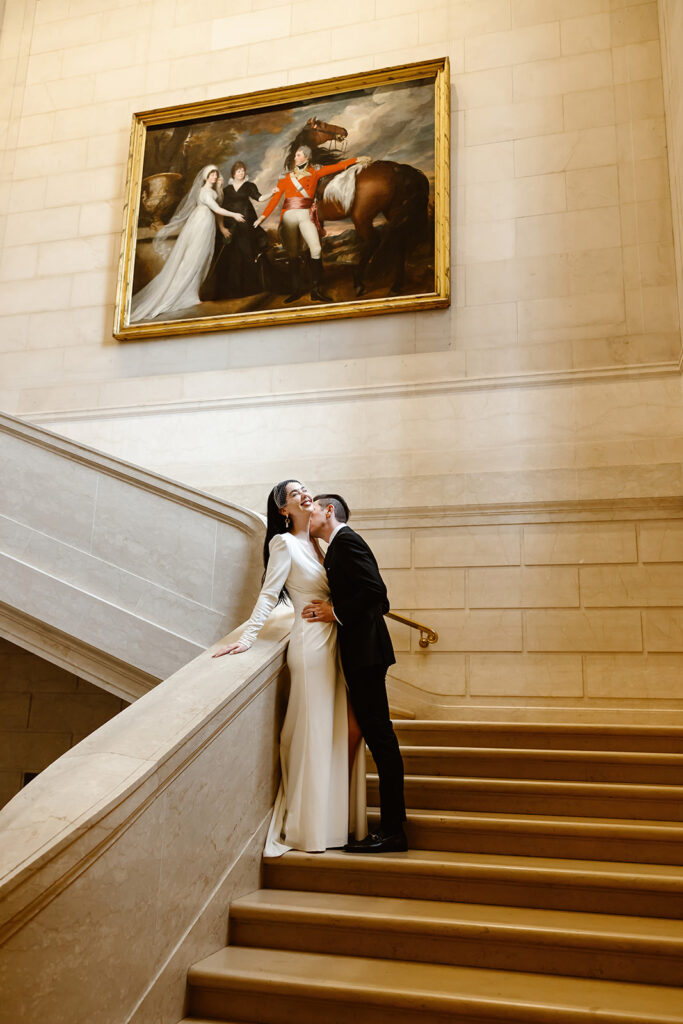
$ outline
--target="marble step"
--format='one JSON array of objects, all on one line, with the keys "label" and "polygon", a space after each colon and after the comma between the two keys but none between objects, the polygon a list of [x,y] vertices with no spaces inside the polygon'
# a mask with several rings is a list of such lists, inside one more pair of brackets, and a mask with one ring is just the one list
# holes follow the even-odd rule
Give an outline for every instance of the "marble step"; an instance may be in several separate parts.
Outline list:
[{"label": "marble step", "polygon": [[[683,821],[683,786],[667,786],[572,782],[549,780],[508,779],[409,775],[404,780],[407,807],[438,810],[505,811],[512,813],[547,814],[566,814],[591,817],[639,818]],[[368,800],[372,805],[380,801],[377,775],[368,775]]]},{"label": "marble step", "polygon": [[683,752],[683,727],[626,725],[534,723],[481,721],[469,722],[413,720],[393,722],[401,746],[436,746],[544,749],[561,749],[610,751],[631,751],[677,753]]},{"label": "marble step", "polygon": [[[416,849],[548,857],[568,856],[574,858],[656,864],[683,865],[683,823],[663,821],[635,821],[628,819],[600,819],[565,816],[529,815],[477,812],[410,810],[405,828],[410,846]],[[370,829],[379,825],[379,812],[372,808],[367,816]]]},{"label": "marble step", "polygon": [[[680,785],[683,778],[683,754],[607,751],[514,749],[471,747],[467,748],[417,746],[403,748],[402,753],[406,774],[451,777],[457,776],[594,782],[599,783],[625,783],[641,785]],[[371,758],[369,767],[374,770]]]},{"label": "marble step", "polygon": [[351,1018],[355,1024],[415,1024],[457,1022],[524,1024],[582,1024],[599,1020],[604,1024],[681,1024],[681,990],[669,987],[435,964],[232,946],[222,949],[194,965],[189,972],[189,1007],[191,1015],[272,1024],[347,1024]]},{"label": "marble step", "polygon": [[683,978],[683,922],[658,919],[419,900],[283,890],[260,890],[230,904],[230,940],[237,945],[392,959],[670,985],[679,984]]},{"label": "marble step", "polygon": [[381,855],[356,855],[334,850],[315,855],[292,851],[279,858],[263,858],[263,886],[272,889],[292,889],[301,891],[346,893],[367,896],[382,896],[590,912],[619,915],[670,918],[683,918],[683,868],[657,864],[635,864],[590,860],[468,853],[413,849],[405,853]]}]

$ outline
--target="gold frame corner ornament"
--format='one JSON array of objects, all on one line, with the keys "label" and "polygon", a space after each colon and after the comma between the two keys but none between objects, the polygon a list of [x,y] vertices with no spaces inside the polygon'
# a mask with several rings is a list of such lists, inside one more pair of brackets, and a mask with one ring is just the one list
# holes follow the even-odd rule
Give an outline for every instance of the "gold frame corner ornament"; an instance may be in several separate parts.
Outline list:
[{"label": "gold frame corner ornament", "polygon": [[[450,303],[450,68],[448,56],[410,64],[193,103],[138,112],[132,115],[114,315],[113,336],[120,341],[149,339],[297,322],[305,322],[447,307]],[[137,239],[137,220],[141,197],[142,175],[147,130],[151,127],[189,122],[230,113],[255,111],[270,106],[332,96],[338,93],[421,80],[434,79],[434,221],[435,233],[434,266],[435,288],[432,293],[374,298],[299,307],[150,322],[131,325],[129,319]]]}]

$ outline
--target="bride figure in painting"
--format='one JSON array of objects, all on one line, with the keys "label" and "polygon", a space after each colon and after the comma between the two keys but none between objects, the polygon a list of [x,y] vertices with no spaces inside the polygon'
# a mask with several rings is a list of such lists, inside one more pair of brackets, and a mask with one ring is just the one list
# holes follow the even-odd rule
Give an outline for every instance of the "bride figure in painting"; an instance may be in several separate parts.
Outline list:
[{"label": "bride figure in painting", "polygon": [[366,833],[365,755],[359,729],[347,700],[346,684],[337,655],[337,623],[320,622],[313,625],[302,617],[302,609],[313,600],[329,600],[329,587],[321,553],[309,533],[310,519],[317,509],[307,488],[297,480],[285,480],[274,487],[268,497],[266,538],[264,548],[266,570],[260,596],[239,641],[219,648],[212,657],[242,653],[248,650],[276,604],[288,597],[293,604],[294,616],[287,656],[291,682],[288,706],[280,738],[281,781],[265,845],[264,856],[278,856],[290,849],[313,852],[346,845],[350,831],[361,839]]},{"label": "bride figure in painting", "polygon": [[[189,192],[181,202],[169,223],[160,229],[154,239],[153,246],[156,253],[168,257],[160,272],[132,297],[130,322],[152,319],[160,314],[199,305],[199,288],[208,274],[214,249],[216,221],[214,216],[228,217],[237,222],[244,222],[244,217],[239,213],[224,209],[220,204],[224,192],[217,165],[206,165],[196,176]],[[174,235],[178,236],[174,245],[168,240]]]}]

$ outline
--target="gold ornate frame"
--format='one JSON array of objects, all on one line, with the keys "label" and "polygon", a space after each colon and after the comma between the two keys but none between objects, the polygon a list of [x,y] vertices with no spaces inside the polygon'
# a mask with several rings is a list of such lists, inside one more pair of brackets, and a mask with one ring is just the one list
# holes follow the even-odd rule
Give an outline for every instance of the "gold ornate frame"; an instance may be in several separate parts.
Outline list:
[{"label": "gold ornate frame", "polygon": [[[406,65],[350,75],[179,106],[157,109],[133,114],[127,169],[127,180],[113,332],[118,340],[137,340],[181,334],[185,335],[276,324],[372,315],[444,307],[450,304],[450,233],[449,184],[450,162],[450,98],[448,57]],[[435,167],[434,194],[434,265],[435,287],[431,293],[370,298],[291,308],[250,311],[220,315],[130,324],[129,318],[137,240],[137,232],[147,128],[194,121],[228,113],[257,111],[262,108],[331,96],[340,93],[434,78],[434,145]]]}]

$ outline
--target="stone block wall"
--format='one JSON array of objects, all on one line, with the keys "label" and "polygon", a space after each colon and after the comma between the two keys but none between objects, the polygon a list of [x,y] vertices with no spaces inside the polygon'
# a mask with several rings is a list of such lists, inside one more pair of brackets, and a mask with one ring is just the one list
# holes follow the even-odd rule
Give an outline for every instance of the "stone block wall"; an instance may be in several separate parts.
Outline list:
[{"label": "stone block wall", "polygon": [[679,308],[683,322],[683,73],[681,68],[680,53],[683,46],[683,8],[677,0],[659,0],[660,32],[662,44],[664,95],[666,115],[667,142],[671,187],[673,220],[677,271]]},{"label": "stone block wall", "polygon": [[0,637],[0,789],[0,807],[21,790],[26,773],[38,773],[76,744],[127,706],[124,701]]},{"label": "stone block wall", "polygon": [[589,521],[566,512],[526,522],[510,513],[494,525],[466,524],[420,525],[416,518],[405,527],[364,523],[361,530],[379,557],[393,609],[439,631],[439,643],[424,652],[418,646],[419,633],[407,626],[391,623],[398,663],[390,672],[395,705],[428,717],[446,717],[468,705],[631,710],[632,717],[666,708],[683,711],[683,518],[655,518],[645,510],[625,516],[623,511]]},{"label": "stone block wall", "polygon": [[[0,64],[6,149],[1,196],[0,316],[3,326],[0,354],[0,407],[26,415],[212,400],[216,383],[201,371],[220,372],[220,395],[233,391],[229,372],[238,368],[325,362],[342,358],[453,351],[469,355],[468,376],[670,363],[680,350],[657,3],[616,0],[438,0],[338,4],[337,0],[232,0],[196,10],[181,0],[7,0]],[[453,309],[349,323],[244,331],[231,335],[117,344],[111,332],[130,118],[134,110],[179,104],[448,54],[452,68],[452,199]]]},{"label": "stone block wall", "polygon": [[[548,501],[680,494],[683,473],[681,352],[666,128],[676,123],[675,93],[662,75],[661,49],[675,53],[679,18],[662,23],[674,36],[660,38],[657,3],[626,0],[461,0],[340,5],[336,0],[241,0],[191,12],[185,0],[25,0],[8,0],[0,58],[7,131],[0,301],[0,405],[107,452],[260,510],[271,484],[294,472],[313,485],[338,482],[359,509],[414,506],[417,492],[433,506],[511,501]],[[445,55],[452,69],[451,238],[453,299],[451,309],[121,344],[110,333],[129,126],[132,111]]]}]

